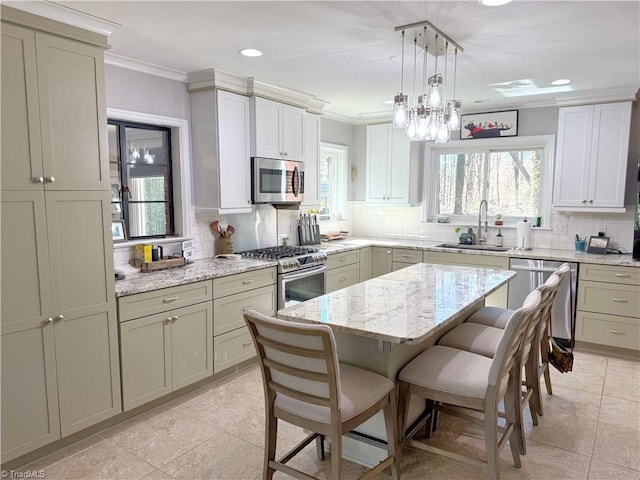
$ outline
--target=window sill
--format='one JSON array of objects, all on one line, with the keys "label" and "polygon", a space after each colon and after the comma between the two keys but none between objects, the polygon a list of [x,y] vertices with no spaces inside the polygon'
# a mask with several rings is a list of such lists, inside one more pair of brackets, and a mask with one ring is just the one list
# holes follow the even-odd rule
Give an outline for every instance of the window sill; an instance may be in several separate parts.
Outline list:
[{"label": "window sill", "polygon": [[[446,226],[450,226],[455,229],[456,227],[460,227],[462,231],[470,227],[474,229],[474,232],[477,228],[477,223],[455,221],[447,223],[443,223],[430,221],[426,221],[425,223],[435,225]],[[488,224],[489,229],[493,229],[516,230],[518,225],[514,223],[508,223],[501,225]],[[541,227],[531,226],[532,230],[537,231],[552,231],[552,227],[542,226]],[[482,227],[484,228],[484,223],[482,223]]]},{"label": "window sill", "polygon": [[132,247],[136,245],[149,244],[165,244],[176,243],[188,240],[192,240],[192,237],[181,237],[152,238],[136,240],[114,243],[114,250]]}]

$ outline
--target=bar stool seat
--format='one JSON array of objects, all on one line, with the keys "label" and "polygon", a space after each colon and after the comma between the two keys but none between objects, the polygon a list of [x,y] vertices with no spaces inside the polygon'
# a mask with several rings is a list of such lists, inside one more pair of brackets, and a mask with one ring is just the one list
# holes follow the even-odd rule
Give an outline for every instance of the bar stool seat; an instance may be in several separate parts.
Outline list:
[{"label": "bar stool seat", "polygon": [[437,344],[443,346],[463,350],[486,357],[490,359],[494,357],[497,347],[504,333],[504,329],[484,325],[482,324],[465,322],[451,330],[438,340]]}]

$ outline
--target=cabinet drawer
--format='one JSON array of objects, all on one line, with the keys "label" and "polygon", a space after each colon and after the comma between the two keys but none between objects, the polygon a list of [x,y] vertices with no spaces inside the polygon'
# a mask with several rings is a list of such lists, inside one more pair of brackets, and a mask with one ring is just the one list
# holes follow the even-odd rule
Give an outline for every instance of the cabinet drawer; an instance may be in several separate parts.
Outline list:
[{"label": "cabinet drawer", "polygon": [[600,265],[584,263],[580,265],[580,272],[579,276],[580,280],[585,280],[624,284],[627,285],[640,285],[640,268],[630,267],[616,266]]},{"label": "cabinet drawer", "polygon": [[618,347],[640,350],[640,328],[637,319],[587,312],[578,311],[576,317],[576,340]]},{"label": "cabinet drawer", "polygon": [[396,271],[405,268],[415,265],[414,263],[396,262],[395,260],[392,264],[392,271]]},{"label": "cabinet drawer", "polygon": [[328,293],[359,283],[359,264],[355,264],[337,268],[327,271],[327,292]]},{"label": "cabinet drawer", "polygon": [[256,356],[256,352],[251,335],[247,326],[214,337],[214,373],[220,372],[237,364]]},{"label": "cabinet drawer", "polygon": [[601,282],[596,282],[581,280],[578,284],[578,292],[577,309],[585,311],[621,315],[631,317],[636,317],[640,316],[640,293],[637,286],[609,284]]},{"label": "cabinet drawer", "polygon": [[243,273],[213,279],[213,290],[215,299],[226,296],[261,287],[274,284],[276,283],[276,274],[277,272],[275,267],[271,267],[264,269],[256,270]]},{"label": "cabinet drawer", "polygon": [[489,267],[503,269],[508,269],[509,263],[509,258],[507,257],[486,255],[479,255],[460,253],[436,252],[428,251],[424,253],[424,261],[429,263],[455,265],[468,266]]},{"label": "cabinet drawer", "polygon": [[360,253],[358,249],[351,251],[335,254],[328,255],[327,262],[327,268],[331,269],[339,267],[356,263],[359,263]]},{"label": "cabinet drawer", "polygon": [[214,336],[228,332],[246,326],[243,316],[244,311],[248,309],[252,309],[271,316],[275,315],[277,309],[276,290],[276,285],[272,285],[217,299],[214,302]]},{"label": "cabinet drawer", "polygon": [[212,283],[211,280],[151,291],[134,295],[122,297],[118,298],[119,320],[121,322],[166,311],[185,306],[212,300]]},{"label": "cabinet drawer", "polygon": [[423,259],[423,254],[422,250],[408,249],[401,249],[393,248],[393,262],[412,263],[422,263]]}]

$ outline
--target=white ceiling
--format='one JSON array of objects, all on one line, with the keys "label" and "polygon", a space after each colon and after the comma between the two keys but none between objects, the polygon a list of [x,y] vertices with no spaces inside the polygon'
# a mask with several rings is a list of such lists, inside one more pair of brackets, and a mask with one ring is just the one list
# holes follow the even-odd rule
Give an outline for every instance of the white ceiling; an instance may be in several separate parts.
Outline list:
[{"label": "white ceiling", "polygon": [[[472,1],[324,1],[195,1],[63,1],[57,3],[124,25],[112,33],[110,40],[112,54],[186,72],[215,68],[247,76],[269,84],[284,86],[308,93],[329,102],[324,110],[356,118],[368,113],[390,110],[382,101],[391,99],[400,87],[400,33],[393,30],[396,26],[428,20],[458,43],[465,51],[458,55],[457,96],[462,99],[466,110],[489,111],[502,108],[554,103],[555,99],[571,96],[590,96],[604,89],[637,89],[640,84],[640,1],[517,1],[502,7],[486,7]],[[549,82],[559,78],[573,79],[572,92],[535,94],[509,98],[498,92],[492,84],[529,79],[539,87],[549,88]],[[265,54],[257,58],[244,58],[237,51],[247,47],[259,48]],[[406,63],[405,90],[412,94],[412,69],[410,59]]]}]

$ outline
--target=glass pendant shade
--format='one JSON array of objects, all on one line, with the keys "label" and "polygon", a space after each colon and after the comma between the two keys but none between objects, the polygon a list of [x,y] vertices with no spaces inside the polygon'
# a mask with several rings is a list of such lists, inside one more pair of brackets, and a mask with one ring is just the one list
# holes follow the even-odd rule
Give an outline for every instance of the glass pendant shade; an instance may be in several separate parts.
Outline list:
[{"label": "glass pendant shade", "polygon": [[455,131],[460,129],[461,101],[457,100],[448,100],[447,103],[447,107],[446,111],[450,116],[450,120],[449,125],[451,131]]},{"label": "glass pendant shade", "polygon": [[427,140],[429,123],[430,112],[428,108],[421,106],[417,108],[417,117],[416,134],[417,140],[423,141]]},{"label": "glass pendant shade", "polygon": [[444,114],[442,120],[439,124],[437,128],[436,141],[438,143],[447,143],[450,139],[450,130],[449,125],[450,117],[448,114]]},{"label": "glass pendant shade", "polygon": [[408,99],[407,95],[400,93],[394,97],[393,122],[394,127],[400,128],[404,128],[407,126],[408,118]]},{"label": "glass pendant shade", "polygon": [[409,113],[406,131],[407,138],[412,141],[417,141],[417,114],[416,109],[412,108]]},{"label": "glass pendant shade", "polygon": [[444,99],[443,84],[442,75],[441,77],[440,73],[428,78],[428,106],[432,108],[442,108]]}]

